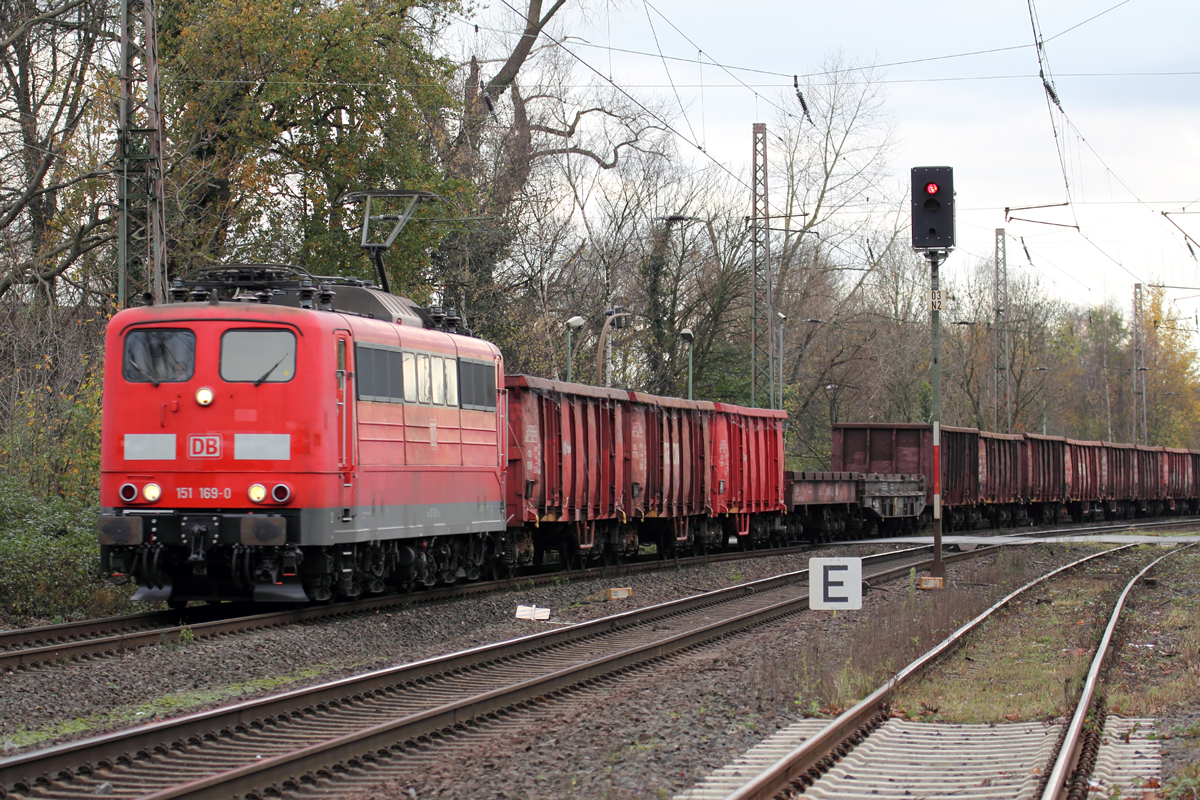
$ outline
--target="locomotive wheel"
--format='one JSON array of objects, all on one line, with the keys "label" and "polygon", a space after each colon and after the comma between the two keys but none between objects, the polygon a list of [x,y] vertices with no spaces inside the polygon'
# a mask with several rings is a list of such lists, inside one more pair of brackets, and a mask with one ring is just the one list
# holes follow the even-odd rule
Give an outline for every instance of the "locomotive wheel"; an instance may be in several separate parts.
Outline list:
[{"label": "locomotive wheel", "polygon": [[188,606],[188,600],[167,600],[166,603],[169,609],[173,611],[182,611]]},{"label": "locomotive wheel", "polygon": [[488,570],[491,580],[510,580],[516,576],[517,569],[515,564],[511,563],[504,564],[499,558],[494,558],[489,560]]}]

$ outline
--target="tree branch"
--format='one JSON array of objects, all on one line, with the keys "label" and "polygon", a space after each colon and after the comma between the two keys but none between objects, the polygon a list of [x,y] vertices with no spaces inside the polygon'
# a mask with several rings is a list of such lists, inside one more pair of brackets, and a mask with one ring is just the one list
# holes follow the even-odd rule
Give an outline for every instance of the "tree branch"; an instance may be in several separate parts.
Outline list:
[{"label": "tree branch", "polygon": [[41,22],[49,21],[83,4],[86,0],[72,0],[68,3],[22,22],[7,38],[0,42],[0,50],[9,48],[18,40],[33,26]]}]

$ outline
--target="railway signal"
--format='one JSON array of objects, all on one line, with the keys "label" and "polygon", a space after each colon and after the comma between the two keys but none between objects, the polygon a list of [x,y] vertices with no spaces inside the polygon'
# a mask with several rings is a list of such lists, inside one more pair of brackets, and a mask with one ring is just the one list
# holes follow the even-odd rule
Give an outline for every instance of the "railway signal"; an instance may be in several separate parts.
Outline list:
[{"label": "railway signal", "polygon": [[940,313],[942,309],[943,293],[939,284],[939,268],[955,245],[953,169],[949,167],[913,167],[911,171],[912,246],[914,250],[922,251],[931,268],[931,285],[930,302],[932,337],[931,379],[932,399],[931,423],[933,436],[933,459],[932,467],[934,548],[932,572],[935,577],[944,577],[944,567],[941,557],[942,533],[940,444],[941,382],[940,369]]},{"label": "railway signal", "polygon": [[955,228],[953,171],[952,167],[913,167],[911,172],[912,248],[919,250],[952,250],[955,245]]}]

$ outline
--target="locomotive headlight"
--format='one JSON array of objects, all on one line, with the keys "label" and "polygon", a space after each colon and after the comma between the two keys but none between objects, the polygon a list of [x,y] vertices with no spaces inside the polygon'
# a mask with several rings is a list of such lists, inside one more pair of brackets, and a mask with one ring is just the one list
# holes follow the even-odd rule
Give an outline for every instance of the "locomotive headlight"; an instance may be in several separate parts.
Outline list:
[{"label": "locomotive headlight", "polygon": [[198,404],[202,406],[208,406],[214,401],[214,393],[212,389],[208,387],[202,387],[197,390],[195,397]]},{"label": "locomotive headlight", "polygon": [[267,491],[264,485],[256,483],[249,488],[248,492],[248,496],[251,501],[255,503],[261,503],[267,497]]},{"label": "locomotive headlight", "polygon": [[160,485],[153,483],[148,483],[143,487],[142,494],[145,500],[152,503],[158,501],[162,494]]}]

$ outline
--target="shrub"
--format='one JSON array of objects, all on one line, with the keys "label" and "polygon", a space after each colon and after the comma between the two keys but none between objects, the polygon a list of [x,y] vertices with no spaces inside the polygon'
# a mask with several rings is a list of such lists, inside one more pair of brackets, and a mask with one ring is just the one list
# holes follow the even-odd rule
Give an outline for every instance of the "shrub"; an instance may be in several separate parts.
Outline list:
[{"label": "shrub", "polygon": [[95,534],[96,506],[78,508],[55,496],[39,497],[19,478],[0,476],[0,610],[18,624],[37,619],[96,617],[132,611],[130,587],[113,586],[98,574],[99,550]]}]

